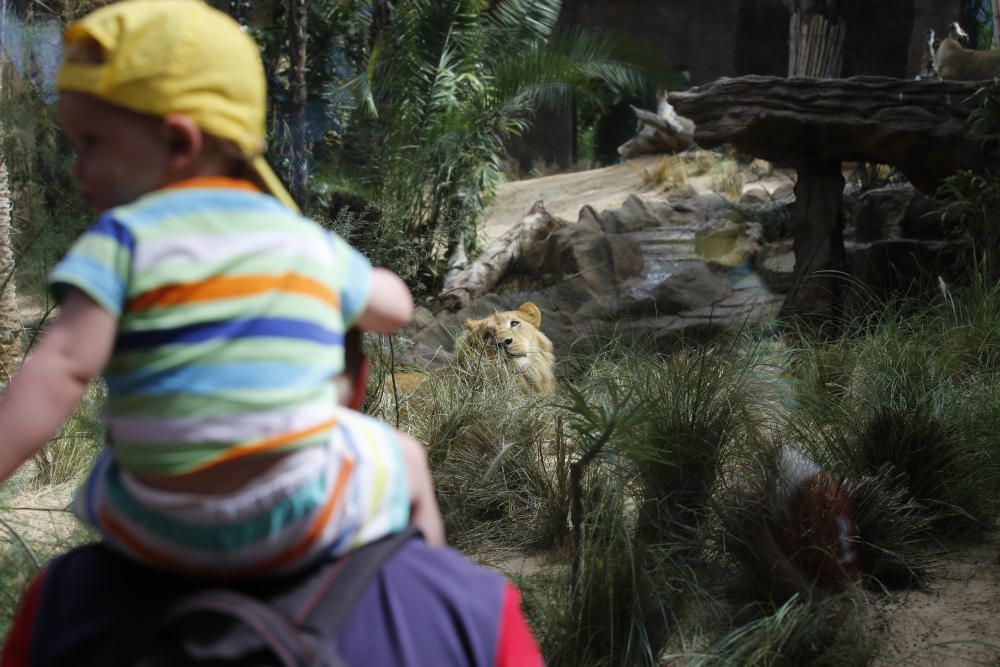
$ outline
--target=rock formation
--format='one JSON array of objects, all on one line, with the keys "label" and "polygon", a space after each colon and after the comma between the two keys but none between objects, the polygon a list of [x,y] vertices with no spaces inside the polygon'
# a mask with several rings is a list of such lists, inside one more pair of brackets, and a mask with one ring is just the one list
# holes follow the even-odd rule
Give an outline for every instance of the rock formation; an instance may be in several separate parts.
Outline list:
[{"label": "rock formation", "polygon": [[669,99],[681,114],[696,122],[695,142],[706,149],[729,143],[744,153],[796,168],[795,280],[784,306],[785,313],[812,316],[822,321],[836,318],[842,304],[846,261],[841,222],[843,184],[842,161],[862,161],[894,165],[919,189],[932,194],[943,178],[962,168],[982,171],[1000,169],[1000,146],[970,131],[966,121],[974,106],[975,84],[949,81],[918,81],[870,77],[831,80],[750,76],[722,80],[684,92],[670,94]]}]

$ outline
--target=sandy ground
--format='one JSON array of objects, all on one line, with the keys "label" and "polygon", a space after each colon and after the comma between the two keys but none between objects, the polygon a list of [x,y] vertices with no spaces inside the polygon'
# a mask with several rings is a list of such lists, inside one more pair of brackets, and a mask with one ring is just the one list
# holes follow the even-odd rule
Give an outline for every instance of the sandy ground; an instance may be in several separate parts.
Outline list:
[{"label": "sandy ground", "polygon": [[965,667],[971,665],[1000,665],[1000,540],[994,538],[991,543],[961,549],[943,558],[926,590],[893,593],[881,602],[876,602],[875,623],[883,646],[879,658],[873,663],[879,667],[910,665],[921,667]]},{"label": "sandy ground", "polygon": [[638,194],[644,198],[664,200],[662,187],[644,184],[642,168],[656,164],[661,158],[657,156],[643,156],[625,163],[591,170],[566,173],[504,183],[499,186],[496,198],[485,214],[484,234],[491,239],[518,223],[536,201],[542,200],[548,212],[554,216],[573,221],[577,219],[579,211],[584,205],[590,205],[598,211],[617,208],[632,194]]},{"label": "sandy ground", "polygon": [[[671,193],[664,186],[648,182],[645,171],[652,171],[664,158],[658,155],[635,157],[624,163],[591,170],[564,173],[504,183],[499,186],[495,201],[487,208],[481,232],[487,242],[517,224],[537,200],[542,200],[548,212],[554,216],[576,222],[581,208],[588,205],[598,211],[620,208],[629,196],[636,194],[648,201],[666,201],[677,196],[676,192]],[[770,193],[780,186],[794,184],[790,171],[777,171],[760,178],[744,172],[742,191],[760,187]],[[704,194],[711,191],[715,177],[709,174],[686,177],[687,191]]]}]

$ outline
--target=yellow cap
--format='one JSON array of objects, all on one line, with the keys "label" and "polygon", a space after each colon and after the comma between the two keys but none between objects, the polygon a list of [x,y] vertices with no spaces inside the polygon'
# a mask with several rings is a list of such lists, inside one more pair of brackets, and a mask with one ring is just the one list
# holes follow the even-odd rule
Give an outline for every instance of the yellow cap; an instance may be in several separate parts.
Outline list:
[{"label": "yellow cap", "polygon": [[86,93],[114,105],[159,117],[175,112],[189,117],[204,131],[237,144],[252,161],[252,166],[265,190],[295,210],[295,202],[263,158],[266,115],[266,80],[257,45],[231,17],[206,5],[202,0],[127,0],[104,7],[67,26],[64,36],[64,58],[55,85],[60,92]]}]

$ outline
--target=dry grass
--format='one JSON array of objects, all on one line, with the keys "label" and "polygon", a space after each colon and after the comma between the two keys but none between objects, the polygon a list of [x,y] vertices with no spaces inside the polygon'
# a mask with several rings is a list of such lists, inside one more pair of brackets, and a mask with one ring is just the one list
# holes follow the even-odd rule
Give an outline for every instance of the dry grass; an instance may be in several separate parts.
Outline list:
[{"label": "dry grass", "polygon": [[[857,324],[850,338],[816,345],[799,338],[760,340],[749,334],[708,346],[679,345],[669,356],[613,344],[592,358],[562,361],[578,371],[552,397],[525,393],[503,364],[487,361],[471,369],[460,365],[429,375],[409,396],[401,427],[425,442],[452,542],[483,560],[521,562],[531,553],[545,564],[520,578],[527,612],[552,665],[669,664],[866,664],[876,643],[860,603],[860,587],[830,575],[828,544],[813,542],[775,479],[774,452],[788,443],[809,451],[852,502],[867,594],[924,583],[934,572],[919,552],[946,503],[972,516],[994,512],[1000,456],[995,435],[1000,403],[994,369],[980,362],[997,358],[994,344],[995,302],[962,306],[953,302],[908,325],[893,316]],[[44,483],[37,464],[14,482],[21,494],[5,501],[9,509],[2,516],[9,526],[0,556],[11,575],[4,590],[9,614],[23,586],[47,557],[83,538],[59,510],[74,482]],[[48,464],[47,481],[73,477],[58,470],[83,472],[89,464],[71,437]],[[943,344],[961,332],[962,351]],[[934,471],[922,470],[918,462],[934,455]],[[66,433],[85,431],[85,414]],[[57,488],[61,498],[30,497]],[[1000,298],[990,290],[976,299]]]},{"label": "dry grass", "polygon": [[733,202],[738,202],[742,194],[743,184],[743,175],[738,164],[735,161],[727,160],[719,163],[712,171],[712,189]]},{"label": "dry grass", "polygon": [[674,189],[687,186],[688,182],[687,176],[688,164],[683,155],[667,155],[650,168],[636,166],[634,162],[626,162],[631,168],[640,172],[644,185],[660,187],[667,189]]}]

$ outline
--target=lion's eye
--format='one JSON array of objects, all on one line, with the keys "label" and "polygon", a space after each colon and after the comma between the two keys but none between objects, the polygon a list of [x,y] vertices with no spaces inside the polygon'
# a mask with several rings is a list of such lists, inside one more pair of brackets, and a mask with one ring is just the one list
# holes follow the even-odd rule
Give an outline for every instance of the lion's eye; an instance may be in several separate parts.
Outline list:
[{"label": "lion's eye", "polygon": [[509,327],[514,328],[518,326],[519,326],[520,322],[516,320],[512,320]]}]

